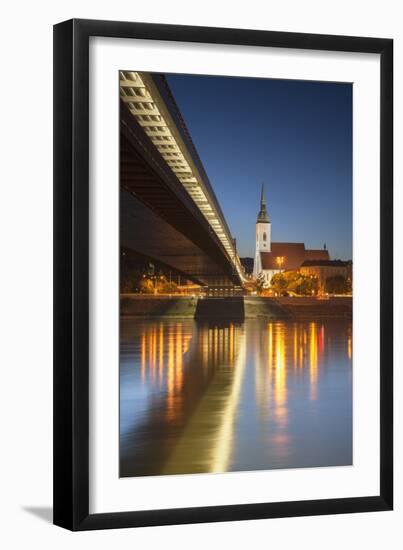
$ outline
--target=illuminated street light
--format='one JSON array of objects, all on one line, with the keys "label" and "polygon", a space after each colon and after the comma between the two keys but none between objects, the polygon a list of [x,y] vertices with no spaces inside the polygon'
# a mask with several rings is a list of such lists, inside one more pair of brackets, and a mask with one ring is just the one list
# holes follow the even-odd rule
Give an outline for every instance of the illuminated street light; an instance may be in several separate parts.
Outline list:
[{"label": "illuminated street light", "polygon": [[277,258],[276,256],[276,261],[279,268],[280,269],[281,269],[284,263],[285,257],[283,256],[278,256]]}]

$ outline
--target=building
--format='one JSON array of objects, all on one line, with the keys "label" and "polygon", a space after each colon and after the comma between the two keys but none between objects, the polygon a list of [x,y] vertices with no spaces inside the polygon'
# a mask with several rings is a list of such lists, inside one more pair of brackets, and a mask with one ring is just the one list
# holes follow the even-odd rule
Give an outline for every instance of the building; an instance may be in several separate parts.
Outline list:
[{"label": "building", "polygon": [[306,260],[302,265],[300,269],[301,273],[308,276],[315,275],[318,279],[318,287],[320,291],[326,291],[326,282],[328,278],[335,277],[342,277],[351,284],[352,280],[352,261],[330,260]]},{"label": "building", "polygon": [[254,260],[253,257],[242,257],[244,258],[240,258],[240,261],[245,273],[248,277],[251,277],[253,273]]},{"label": "building", "polygon": [[271,242],[271,222],[267,210],[264,192],[264,186],[262,186],[261,194],[260,209],[257,217],[256,228],[256,248],[253,275],[255,279],[264,276],[264,286],[268,287],[272,278],[275,274],[285,270],[298,270],[307,261],[330,261],[330,257],[325,244],[323,249],[306,249],[304,243],[300,242],[296,243],[276,242]]}]

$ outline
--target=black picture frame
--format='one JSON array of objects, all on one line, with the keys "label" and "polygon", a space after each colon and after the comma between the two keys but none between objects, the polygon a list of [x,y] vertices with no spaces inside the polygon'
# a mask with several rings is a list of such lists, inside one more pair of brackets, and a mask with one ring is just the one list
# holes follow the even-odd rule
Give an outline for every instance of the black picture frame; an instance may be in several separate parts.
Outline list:
[{"label": "black picture frame", "polygon": [[[279,32],[88,20],[70,20],[54,26],[54,524],[72,530],[83,530],[207,522],[390,510],[393,505],[393,213],[393,39],[319,35]],[[94,36],[221,44],[351,52],[378,53],[381,59],[380,188],[381,221],[380,372],[380,490],[378,495],[350,498],[217,506],[94,514],[89,513],[89,183],[89,38]]]}]

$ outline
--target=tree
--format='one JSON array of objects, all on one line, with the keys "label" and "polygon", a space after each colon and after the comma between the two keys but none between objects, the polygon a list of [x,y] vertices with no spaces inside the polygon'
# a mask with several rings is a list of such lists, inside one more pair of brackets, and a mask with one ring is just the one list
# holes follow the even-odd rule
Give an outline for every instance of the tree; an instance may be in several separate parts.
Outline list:
[{"label": "tree", "polygon": [[327,278],[325,284],[325,288],[327,293],[334,294],[345,294],[351,291],[351,286],[345,277],[339,275],[335,275],[337,276],[332,276]]},{"label": "tree", "polygon": [[288,282],[284,272],[281,272],[274,275],[271,280],[271,286],[274,291],[281,294],[286,291],[288,284]]},{"label": "tree", "polygon": [[140,292],[146,294],[154,294],[155,291],[154,286],[154,281],[148,278],[143,278],[140,283]]},{"label": "tree", "polygon": [[260,293],[269,285],[267,285],[265,276],[263,272],[261,272],[258,277],[256,281],[256,289],[258,293]]},{"label": "tree", "polygon": [[271,280],[271,288],[277,293],[281,295],[291,292],[301,295],[312,295],[317,293],[318,287],[318,278],[315,276],[304,275],[298,271],[283,271],[285,272],[278,273],[273,276]]},{"label": "tree", "polygon": [[177,287],[178,285],[174,282],[170,282],[165,279],[165,280],[160,281],[158,285],[158,291],[159,293],[168,294],[176,293],[177,291]]}]

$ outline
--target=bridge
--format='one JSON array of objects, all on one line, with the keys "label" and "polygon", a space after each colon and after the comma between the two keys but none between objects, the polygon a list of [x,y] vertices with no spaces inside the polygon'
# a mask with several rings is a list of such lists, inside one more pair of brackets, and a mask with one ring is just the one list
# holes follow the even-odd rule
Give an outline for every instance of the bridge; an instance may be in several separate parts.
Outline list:
[{"label": "bridge", "polygon": [[120,71],[120,223],[121,245],[205,287],[233,290],[242,286],[245,280],[244,272],[237,253],[235,240],[232,236],[212,187],[175,100],[163,75],[125,71]]}]

